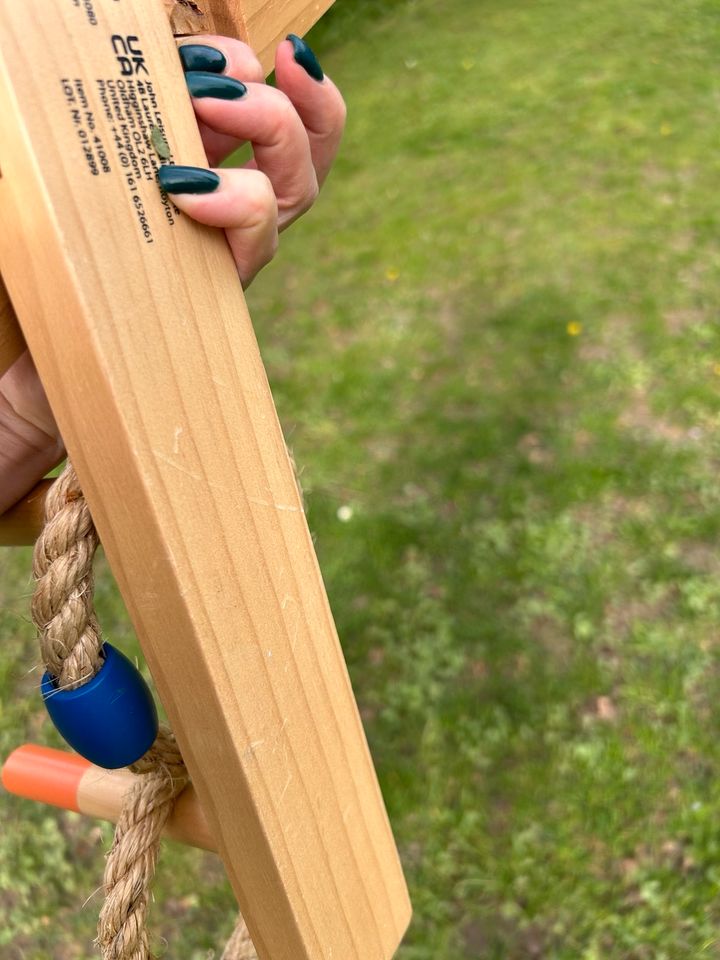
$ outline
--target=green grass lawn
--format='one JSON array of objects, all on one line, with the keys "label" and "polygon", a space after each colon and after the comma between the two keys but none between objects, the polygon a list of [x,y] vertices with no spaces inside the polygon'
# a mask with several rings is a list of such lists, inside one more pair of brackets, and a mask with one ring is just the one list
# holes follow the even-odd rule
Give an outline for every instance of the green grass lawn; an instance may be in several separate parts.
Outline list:
[{"label": "green grass lawn", "polygon": [[[341,157],[315,211],[283,238],[280,254],[248,293],[285,433],[299,464],[320,560],[411,889],[416,914],[399,960],[678,960],[720,957],[720,677],[717,664],[720,624],[718,389],[720,385],[718,147],[720,16],[715,0],[500,0],[367,3],[342,0],[312,35],[317,54],[349,100],[349,126]],[[0,795],[0,956],[4,960],[90,958],[109,827]],[[181,960],[211,958],[232,926],[233,901],[216,858],[168,844],[161,858],[152,921],[157,952]],[[30,552],[1,550],[0,754],[26,739],[57,743],[37,697],[37,655],[28,617]],[[105,565],[98,563],[100,616],[107,636],[128,652],[138,649]]]}]

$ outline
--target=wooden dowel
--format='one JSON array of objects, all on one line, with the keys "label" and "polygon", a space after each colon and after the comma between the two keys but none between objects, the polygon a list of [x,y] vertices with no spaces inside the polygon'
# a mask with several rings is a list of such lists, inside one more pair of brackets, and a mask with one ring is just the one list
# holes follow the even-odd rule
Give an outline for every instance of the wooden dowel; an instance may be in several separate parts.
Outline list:
[{"label": "wooden dowel", "polygon": [[26,345],[7,291],[0,276],[0,376],[5,373],[26,348]]},{"label": "wooden dowel", "polygon": [[33,544],[41,531],[43,522],[45,498],[53,480],[43,480],[16,504],[0,516],[0,546],[17,546]]},{"label": "wooden dowel", "polygon": [[[15,795],[113,822],[118,821],[124,796],[139,778],[127,769],[109,770],[96,766],[78,755],[34,744],[25,744],[12,752],[2,766],[2,785],[9,792]],[[164,831],[168,838],[215,853],[217,848],[192,785],[189,785],[176,800]]]}]

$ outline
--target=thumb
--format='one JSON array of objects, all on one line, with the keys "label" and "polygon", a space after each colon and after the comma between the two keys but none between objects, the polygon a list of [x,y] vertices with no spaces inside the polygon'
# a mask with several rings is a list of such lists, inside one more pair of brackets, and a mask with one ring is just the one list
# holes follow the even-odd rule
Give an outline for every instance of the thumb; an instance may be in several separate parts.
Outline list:
[{"label": "thumb", "polygon": [[43,389],[29,354],[26,350],[0,378],[0,514],[15,503],[65,457],[65,450]]}]

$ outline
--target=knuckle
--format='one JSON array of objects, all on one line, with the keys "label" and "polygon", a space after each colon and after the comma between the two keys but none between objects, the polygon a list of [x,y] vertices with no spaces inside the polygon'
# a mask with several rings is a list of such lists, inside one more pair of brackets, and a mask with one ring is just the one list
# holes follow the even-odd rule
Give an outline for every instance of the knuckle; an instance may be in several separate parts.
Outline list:
[{"label": "knuckle", "polygon": [[272,115],[270,120],[271,134],[272,139],[276,141],[283,139],[289,127],[290,127],[299,121],[299,117],[293,104],[289,97],[282,91],[276,90],[277,95],[275,101],[272,105]]},{"label": "knuckle", "polygon": [[261,250],[256,250],[250,261],[246,263],[244,269],[239,269],[240,278],[244,289],[247,289],[259,272],[272,261],[278,251],[279,241],[277,230],[273,234],[268,240]]},{"label": "knuckle", "polygon": [[302,183],[298,188],[297,192],[284,197],[280,211],[287,225],[308,211],[318,198],[320,188],[317,177],[313,172],[312,179]]},{"label": "knuckle", "polygon": [[311,184],[308,187],[299,205],[299,208],[303,213],[308,211],[314,204],[318,197],[320,188],[316,177],[313,177]]},{"label": "knuckle", "polygon": [[265,82],[264,72],[260,63],[255,57],[251,59],[243,61],[241,69],[232,70],[230,75],[244,83],[254,83],[259,84]]},{"label": "knuckle", "polygon": [[248,207],[248,217],[251,224],[255,225],[277,216],[277,201],[271,181],[264,173],[257,171],[252,180],[252,187],[248,192],[245,199]]},{"label": "knuckle", "polygon": [[262,266],[266,266],[275,256],[278,250],[279,244],[279,239],[276,231],[269,242],[263,256]]},{"label": "knuckle", "polygon": [[265,78],[264,71],[258,59],[253,54],[244,64],[243,75],[237,78],[241,80],[257,83],[265,83]]}]

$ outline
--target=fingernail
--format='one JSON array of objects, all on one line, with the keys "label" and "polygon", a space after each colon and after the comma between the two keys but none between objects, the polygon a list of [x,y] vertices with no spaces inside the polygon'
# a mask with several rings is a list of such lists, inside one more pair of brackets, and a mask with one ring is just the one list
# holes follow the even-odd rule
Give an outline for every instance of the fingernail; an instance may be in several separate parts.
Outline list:
[{"label": "fingernail", "polygon": [[193,71],[185,74],[186,83],[192,96],[196,98],[208,97],[229,100],[239,99],[247,93],[247,87],[239,81],[229,77],[221,76],[209,72]]},{"label": "fingernail", "polygon": [[219,50],[210,46],[199,44],[186,44],[178,48],[182,66],[185,71],[204,71],[218,74],[223,72],[227,65],[226,56]]},{"label": "fingernail", "polygon": [[162,165],[157,172],[157,179],[162,190],[171,194],[180,194],[184,193],[197,194],[203,194],[213,192],[220,185],[220,177],[215,173],[207,169],[190,166],[172,165]]},{"label": "fingernail", "polygon": [[293,47],[295,61],[314,79],[320,81],[324,80],[324,73],[315,55],[310,47],[301,38],[294,34],[289,34],[286,39],[292,43]]}]

